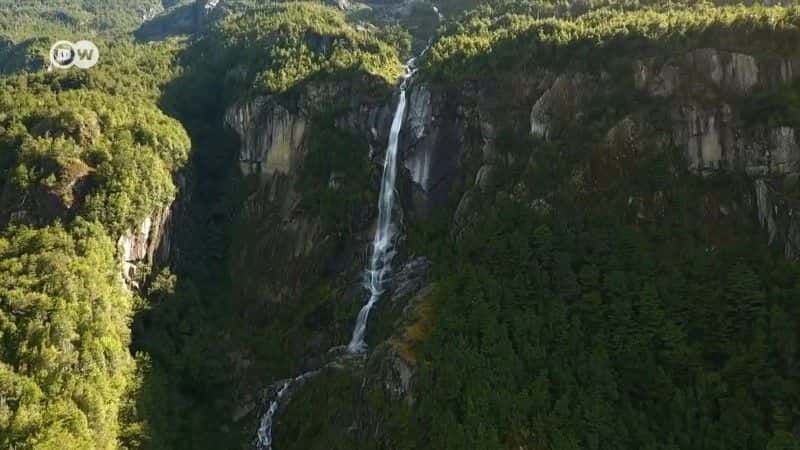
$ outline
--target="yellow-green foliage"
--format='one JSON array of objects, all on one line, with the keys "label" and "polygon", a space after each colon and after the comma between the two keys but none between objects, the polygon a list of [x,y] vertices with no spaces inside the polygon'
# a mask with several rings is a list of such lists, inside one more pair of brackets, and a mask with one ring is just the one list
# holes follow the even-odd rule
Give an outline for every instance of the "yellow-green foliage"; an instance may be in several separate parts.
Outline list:
[{"label": "yellow-green foliage", "polygon": [[98,32],[118,34],[135,29],[140,25],[143,16],[160,10],[162,1],[158,0],[146,0],[134,2],[126,0],[0,0],[0,35],[7,35],[16,40],[33,36],[68,39],[81,34],[84,39]]},{"label": "yellow-green foliage", "polygon": [[417,351],[420,344],[428,339],[432,331],[435,312],[433,302],[433,295],[429,295],[416,299],[413,320],[405,326],[402,339],[397,343],[400,354],[409,364],[416,364],[418,356]]},{"label": "yellow-green foliage", "polygon": [[7,83],[0,93],[0,153],[5,164],[0,165],[0,170],[4,170],[9,188],[19,193],[19,198],[25,198],[25,192],[38,186],[65,195],[81,176],[89,176],[91,181],[80,215],[99,220],[112,231],[117,232],[169,202],[176,193],[171,174],[187,162],[190,143],[187,134],[178,122],[166,116],[149,101],[129,96],[114,96],[91,90],[80,89],[57,92],[41,88],[31,89],[28,85]]},{"label": "yellow-green foliage", "polygon": [[296,2],[283,4],[275,4],[254,10],[224,22],[209,39],[223,43],[217,51],[224,52],[231,62],[255,74],[255,88],[277,93],[285,91],[300,82],[318,74],[357,69],[381,77],[392,83],[402,72],[397,49],[379,39],[378,35],[366,30],[359,30],[347,22],[342,12],[316,3]]},{"label": "yellow-green foliage", "polygon": [[[183,39],[172,39],[156,43],[137,44],[125,39],[95,39],[94,43],[99,47],[100,57],[98,64],[90,70],[71,69],[48,72],[44,69],[49,59],[48,53],[51,43],[50,39],[36,39],[20,44],[12,57],[5,59],[0,50],[0,73],[5,72],[10,77],[1,84],[10,84],[9,89],[14,87],[32,90],[57,91],[67,89],[89,89],[116,95],[133,95],[141,99],[145,98],[154,100],[160,97],[164,86],[181,74],[181,67],[176,61],[178,53],[185,48]],[[16,53],[26,56],[21,59]]]},{"label": "yellow-green foliage", "polygon": [[[715,7],[704,3],[691,7],[669,8],[650,8],[628,11],[600,9],[573,19],[546,18],[542,19],[530,15],[506,14],[499,16],[488,14],[473,14],[450,28],[431,50],[426,67],[433,76],[444,79],[456,79],[481,76],[493,71],[548,65],[571,54],[570,49],[584,48],[589,49],[572,63],[590,63],[594,60],[603,61],[610,51],[615,57],[625,48],[627,56],[640,52],[661,53],[693,46],[714,44],[743,49],[757,50],[760,55],[770,54],[787,55],[800,48],[800,32],[796,29],[800,21],[800,7]],[[624,47],[628,42],[631,48]]]},{"label": "yellow-green foliage", "polygon": [[97,66],[88,71],[74,70],[72,76],[86,79],[84,87],[116,95],[132,95],[140,98],[159,99],[165,84],[171,81],[181,73],[181,68],[176,59],[180,51],[184,49],[184,41],[177,39],[145,44],[136,44],[127,40],[122,39],[95,42],[99,47],[101,59]]},{"label": "yellow-green foliage", "polygon": [[117,449],[117,416],[121,398],[132,368],[132,361],[128,350],[129,338],[128,322],[131,311],[131,296],[123,288],[115,263],[115,246],[100,225],[79,220],[68,230],[59,225],[41,229],[13,228],[0,235],[0,399],[0,448],[68,449]]},{"label": "yellow-green foliage", "polygon": [[[162,2],[151,1],[113,6],[112,2],[0,1],[0,30],[20,39],[43,33],[47,38],[26,41],[5,54],[0,50],[0,71],[13,74],[0,78],[0,448],[48,450],[141,448],[149,432],[127,393],[137,389],[130,348],[131,295],[123,286],[114,243],[122,230],[171,201],[177,192],[172,176],[188,162],[190,142],[182,124],[162,113],[157,103],[165,86],[181,72],[175,59],[183,44],[178,40],[139,46],[126,38],[110,41],[93,34],[95,30],[113,33],[137,26],[143,9]],[[101,49],[101,62],[91,70],[47,71],[35,69],[43,66],[51,38],[91,38]],[[63,9],[64,15],[51,16],[49,12]]]}]

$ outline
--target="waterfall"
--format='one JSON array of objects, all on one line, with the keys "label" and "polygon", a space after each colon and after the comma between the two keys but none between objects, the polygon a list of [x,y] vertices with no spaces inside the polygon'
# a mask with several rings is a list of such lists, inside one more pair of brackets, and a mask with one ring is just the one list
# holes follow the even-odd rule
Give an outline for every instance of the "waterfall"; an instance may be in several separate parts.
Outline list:
[{"label": "waterfall", "polygon": [[278,409],[279,403],[292,383],[292,379],[282,382],[282,383],[274,399],[272,400],[268,409],[262,417],[258,431],[258,450],[271,450],[272,446],[272,433],[273,419]]},{"label": "waterfall", "polygon": [[[396,195],[395,186],[397,171],[397,152],[399,135],[402,128],[406,105],[406,89],[409,79],[416,71],[416,58],[412,58],[406,63],[404,75],[400,87],[399,101],[392,124],[384,165],[378,204],[379,215],[373,242],[369,267],[366,272],[366,286],[370,292],[370,299],[360,311],[350,344],[348,346],[348,353],[360,353],[366,350],[364,339],[369,312],[378,301],[383,292],[385,283],[391,271],[391,261],[394,255],[393,246],[396,230],[392,218]],[[295,378],[281,381],[275,384],[279,387],[267,410],[260,419],[256,445],[258,450],[272,450],[272,429],[276,415],[281,403],[295,384],[320,373],[320,369],[302,374]],[[420,55],[424,54],[428,47]]]},{"label": "waterfall", "polygon": [[433,11],[437,14],[439,21],[443,21],[444,20],[444,16],[440,11],[438,7],[434,5],[435,6],[432,6]]},{"label": "waterfall", "polygon": [[[365,352],[367,347],[364,338],[370,312],[383,294],[386,281],[391,274],[391,262],[394,256],[394,241],[397,234],[396,226],[392,220],[396,195],[395,184],[397,173],[397,155],[399,135],[402,129],[407,102],[406,91],[409,80],[417,70],[416,60],[424,55],[432,46],[432,39],[428,45],[418,56],[407,61],[402,80],[399,87],[399,99],[390,130],[389,140],[385,157],[378,203],[378,219],[372,246],[372,252],[366,273],[365,282],[370,294],[369,299],[359,312],[351,340],[347,347],[349,355]],[[289,393],[293,385],[321,373],[321,369],[307,372],[297,377],[276,383],[279,387],[267,410],[260,419],[256,445],[258,450],[272,450],[272,427],[281,402]],[[347,355],[341,355],[336,359],[323,367],[329,367]],[[444,17],[435,6],[433,8],[440,20]]]},{"label": "waterfall", "polygon": [[[360,353],[366,351],[366,344],[364,338],[370,312],[382,296],[386,282],[391,273],[391,262],[394,256],[393,244],[397,229],[392,219],[396,196],[395,184],[397,172],[397,154],[399,135],[403,125],[407,101],[406,96],[407,83],[416,70],[416,57],[406,63],[404,76],[399,89],[399,99],[390,130],[389,141],[385,157],[380,191],[378,203],[378,218],[372,248],[372,253],[366,273],[366,286],[370,292],[369,299],[359,312],[356,323],[348,349],[351,353]],[[425,53],[426,48],[421,55]]]},{"label": "waterfall", "polygon": [[290,388],[296,383],[301,382],[319,373],[319,370],[315,370],[304,373],[292,379],[284,380],[276,383],[279,387],[268,409],[261,418],[257,434],[257,441],[256,445],[258,450],[272,450],[272,433],[273,421],[281,402],[287,394]]}]

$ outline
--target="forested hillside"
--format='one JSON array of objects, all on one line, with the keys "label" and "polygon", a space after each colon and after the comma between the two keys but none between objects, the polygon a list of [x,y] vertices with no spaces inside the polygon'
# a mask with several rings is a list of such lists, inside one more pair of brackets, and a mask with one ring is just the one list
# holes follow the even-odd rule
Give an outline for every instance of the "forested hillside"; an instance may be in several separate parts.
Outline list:
[{"label": "forested hillside", "polygon": [[[187,162],[190,148],[189,139],[181,124],[165,115],[155,104],[161,87],[175,71],[172,61],[176,47],[169,44],[153,46],[146,56],[131,44],[120,42],[104,46],[106,63],[92,72],[19,73],[0,79],[0,250],[2,254],[0,276],[0,332],[2,368],[0,422],[0,445],[4,448],[117,448],[136,431],[136,418],[126,419],[130,394],[137,387],[136,369],[131,350],[131,321],[137,296],[122,281],[117,241],[124,230],[139,224],[147,217],[172,202],[177,193],[173,177]],[[44,5],[28,10],[2,5],[20,15],[44,10]],[[9,14],[7,23],[27,27]],[[149,68],[139,64],[142,58],[149,60]],[[53,11],[61,11],[61,6],[47,5]],[[40,28],[43,37],[50,32]]]},{"label": "forested hillside", "polygon": [[58,34],[71,34],[79,32],[121,34],[135,30],[144,20],[151,17],[179,0],[148,0],[139,2],[115,1],[50,0],[15,1],[7,0],[0,2],[0,13],[3,17],[0,26],[0,35],[5,35],[15,40],[33,37],[48,37]]},{"label": "forested hillside", "polygon": [[[800,7],[788,2],[445,0],[439,2],[67,1],[0,1],[0,449],[486,449],[800,450],[800,261]],[[101,50],[100,64],[89,70],[47,70],[46,52],[55,39],[92,39]],[[377,299],[367,316],[365,352],[347,345],[369,299]],[[389,256],[371,258],[379,247]]]}]

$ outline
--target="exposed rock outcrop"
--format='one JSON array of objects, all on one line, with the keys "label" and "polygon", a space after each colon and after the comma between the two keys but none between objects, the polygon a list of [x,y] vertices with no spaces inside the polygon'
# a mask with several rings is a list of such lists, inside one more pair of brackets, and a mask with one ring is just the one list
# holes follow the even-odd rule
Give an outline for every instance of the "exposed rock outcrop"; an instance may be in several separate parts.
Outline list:
[{"label": "exposed rock outcrop", "polygon": [[[752,181],[754,203],[740,198],[742,204],[754,204],[753,217],[759,217],[771,243],[781,243],[787,256],[796,257],[800,252],[796,235],[800,225],[791,202],[781,193],[787,180],[796,180],[800,174],[800,143],[795,129],[789,126],[745,122],[742,117],[741,99],[763,90],[775,88],[800,77],[800,58],[764,57],[712,48],[698,48],[672,57],[641,59],[633,62],[630,74],[636,94],[653,99],[665,112],[657,118],[649,117],[653,109],[633,110],[609,127],[603,141],[598,143],[592,157],[594,186],[599,188],[634,169],[636,160],[677,148],[689,172],[704,176],[725,172],[746,174]],[[539,85],[533,92],[528,126],[531,135],[546,140],[567,139],[578,130],[597,126],[597,116],[587,117],[586,109],[605,96],[622,95],[612,84],[626,79],[612,79],[606,73],[566,72],[555,76],[544,72],[532,74],[530,85]],[[461,195],[453,221],[454,233],[470,224],[478,216],[485,194],[495,191],[498,170],[514,163],[495,149],[491,121],[472,116],[461,126],[462,130],[476,129],[483,142],[481,159],[476,157],[469,169],[474,180]],[[426,176],[427,160],[434,160],[446,151],[440,146],[424,158],[410,157],[408,167],[415,181]],[[463,156],[470,145],[462,139],[459,152]],[[428,113],[423,106],[417,115],[423,117]],[[427,106],[427,94],[420,103]],[[461,99],[452,101],[466,103],[464,94]],[[414,130],[426,128],[414,125]]]},{"label": "exposed rock outcrop", "polygon": [[170,229],[173,204],[160,209],[152,215],[145,218],[138,226],[129,228],[117,241],[118,257],[122,265],[122,277],[126,285],[134,289],[139,289],[147,276],[151,273],[157,273],[158,268],[163,267],[169,258],[171,245]]},{"label": "exposed rock outcrop", "polygon": [[[285,98],[269,96],[260,96],[234,104],[226,113],[225,121],[240,137],[241,145],[239,156],[243,175],[259,174],[271,176],[277,173],[294,174],[304,160],[310,124],[316,115],[334,109],[338,110],[335,121],[337,127],[365,137],[370,146],[372,156],[384,150],[392,113],[389,105],[380,98],[365,96],[355,84],[308,83],[288,105]],[[372,84],[375,80],[361,80]]]},{"label": "exposed rock outcrop", "polygon": [[656,97],[668,98],[672,105],[672,125],[675,144],[684,149],[690,170],[700,173],[707,173],[717,170],[744,170],[754,175],[785,174],[795,170],[797,154],[793,130],[784,128],[752,130],[743,127],[733,106],[736,99],[757,89],[772,87],[779,83],[790,81],[796,77],[796,60],[776,59],[761,61],[750,55],[705,48],[688,52],[684,55],[658,64],[654,59],[634,62],[633,73],[636,88]]},{"label": "exposed rock outcrop", "polygon": [[763,178],[757,178],[754,182],[755,200],[759,223],[767,232],[770,245],[779,241],[782,246],[785,256],[790,259],[800,257],[800,202],[784,195],[772,186],[770,180]]},{"label": "exposed rock outcrop", "polygon": [[581,74],[559,75],[553,83],[535,103],[530,114],[530,130],[532,135],[546,139],[550,139],[557,136],[575,122],[580,113],[580,105],[587,87],[587,77]]},{"label": "exposed rock outcrop", "polygon": [[[238,283],[244,297],[259,300],[250,303],[255,307],[262,302],[282,302],[295,297],[302,286],[296,282],[305,275],[316,277],[333,269],[349,271],[358,265],[351,258],[361,258],[368,238],[360,232],[346,236],[334,236],[322,226],[321,218],[304,204],[304,192],[299,191],[298,183],[317,121],[330,116],[330,111],[337,111],[332,120],[336,128],[363,139],[370,149],[362,155],[380,164],[386,144],[392,112],[387,96],[374,96],[374,92],[381,92],[376,79],[368,78],[346,82],[309,82],[291,96],[260,96],[234,104],[225,115],[226,124],[240,137],[239,159],[241,171],[251,188],[241,212],[242,227],[249,230],[261,229],[265,232],[238,237],[233,253],[232,268],[233,273],[256,270]],[[359,217],[352,218],[363,231],[369,228],[372,209],[368,205]],[[333,191],[339,190],[345,181],[340,174],[330,173],[326,187]],[[352,250],[357,241],[359,251]],[[341,258],[351,259],[342,263]]]},{"label": "exposed rock outcrop", "polygon": [[[633,68],[635,87],[651,96],[663,98],[669,102],[671,114],[672,145],[683,150],[690,171],[704,175],[722,171],[745,173],[753,179],[758,219],[768,234],[769,243],[782,241],[786,257],[795,257],[798,253],[796,229],[800,226],[792,208],[777,190],[769,187],[786,177],[795,178],[800,174],[800,148],[794,128],[783,126],[756,125],[743,122],[736,107],[738,99],[760,89],[770,89],[799,77],[798,59],[760,58],[745,54],[705,48],[692,51],[667,61],[648,60],[635,62]],[[631,126],[621,123],[615,127],[615,133]]]},{"label": "exposed rock outcrop", "polygon": [[433,211],[447,204],[453,188],[462,185],[465,175],[461,170],[466,147],[470,146],[471,127],[473,123],[472,117],[476,114],[474,110],[465,108],[462,103],[466,98],[475,98],[476,93],[469,90],[462,92],[445,92],[433,90],[424,83],[416,83],[411,87],[406,122],[407,126],[401,137],[400,154],[409,179],[413,185],[409,209],[420,217],[425,217]]},{"label": "exposed rock outcrop", "polygon": [[136,226],[128,228],[117,240],[117,257],[121,265],[121,274],[123,282],[129,289],[146,289],[153,276],[157,275],[161,269],[176,262],[178,251],[175,247],[181,244],[175,241],[176,228],[179,224],[188,220],[186,208],[191,199],[192,184],[190,171],[179,172],[174,177],[177,189],[177,195],[174,200],[143,219],[141,223]]},{"label": "exposed rock outcrop", "polygon": [[239,154],[240,166],[243,174],[248,175],[259,173],[272,175],[278,172],[285,174],[292,173],[304,159],[304,144],[307,119],[299,114],[293,114],[280,104],[274,103],[265,97],[258,97],[252,100],[242,103],[231,109],[226,116],[226,122],[237,132],[241,140],[241,149]]},{"label": "exposed rock outcrop", "polygon": [[420,84],[412,89],[409,98],[409,104],[407,116],[408,138],[413,142],[408,146],[409,151],[404,160],[405,167],[409,170],[412,181],[424,191],[427,192],[430,186],[432,157],[433,149],[432,143],[436,138],[429,133],[438,131],[432,124],[432,117],[431,94],[427,86]]}]

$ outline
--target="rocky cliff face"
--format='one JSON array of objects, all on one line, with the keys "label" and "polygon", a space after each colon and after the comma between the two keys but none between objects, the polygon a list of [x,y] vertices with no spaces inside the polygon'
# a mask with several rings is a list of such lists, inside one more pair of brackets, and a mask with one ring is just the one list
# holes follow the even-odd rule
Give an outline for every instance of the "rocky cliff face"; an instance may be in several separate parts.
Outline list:
[{"label": "rocky cliff face", "polygon": [[738,106],[742,97],[762,89],[770,89],[799,78],[799,60],[792,58],[757,58],[751,55],[705,48],[692,51],[661,63],[650,60],[636,62],[633,66],[635,87],[651,96],[665,98],[671,107],[671,143],[683,152],[690,171],[707,176],[720,171],[746,174],[752,181],[756,208],[759,220],[768,232],[770,244],[777,240],[783,244],[785,255],[790,258],[796,257],[800,246],[796,232],[798,225],[794,206],[782,200],[781,187],[794,184],[800,170],[800,152],[795,129],[785,126],[744,123]]},{"label": "rocky cliff face", "polygon": [[[567,138],[596,125],[597,114],[605,118],[619,113],[603,112],[602,102],[619,95],[641,97],[641,103],[657,104],[666,114],[652,118],[652,111],[633,102],[633,109],[606,127],[605,138],[593,143],[593,161],[603,160],[604,169],[613,171],[627,159],[640,159],[659,152],[671,152],[681,164],[672,170],[685,170],[707,178],[720,174],[740,174],[751,181],[750,194],[738,202],[748,207],[745,213],[762,224],[770,242],[783,247],[786,257],[795,258],[800,254],[798,207],[785,192],[795,186],[800,172],[800,147],[795,128],[743,119],[743,99],[800,78],[800,59],[794,58],[765,57],[710,48],[699,48],[668,58],[635,60],[622,79],[615,79],[610,73],[552,72],[546,70],[481,82],[469,82],[457,87],[417,83],[411,88],[406,129],[400,141],[410,200],[405,206],[419,214],[455,201],[454,230],[467,225],[480,213],[481,206],[507,169],[531,162],[498,142],[498,129],[516,121],[513,110],[527,107],[529,135],[543,142]],[[574,183],[587,187],[597,184],[597,177],[607,177],[590,164],[576,172]],[[531,202],[531,207],[548,208],[544,198]],[[513,100],[503,96],[509,90],[517,94]],[[498,107],[512,111],[497,114]]]},{"label": "rocky cliff face", "polygon": [[178,227],[186,222],[193,184],[191,170],[184,170],[173,175],[177,190],[177,195],[173,200],[146,217],[136,226],[128,227],[117,240],[117,257],[121,264],[121,272],[123,283],[130,289],[139,290],[147,287],[147,285],[160,270],[171,265],[178,252],[173,244],[176,233],[180,231]]},{"label": "rocky cliff face", "polygon": [[[388,95],[373,96],[363,87],[372,85],[380,93],[375,80],[367,79],[349,83],[309,83],[293,97],[261,96],[235,103],[226,113],[225,122],[240,137],[239,164],[249,190],[241,212],[242,228],[265,231],[236,245],[232,265],[233,273],[251,272],[257,266],[260,274],[250,274],[238,285],[244,297],[280,303],[298,294],[304,285],[299,283],[304,274],[314,277],[344,268],[354,271],[366,246],[373,204],[367,204],[355,220],[363,232],[352,236],[332,235],[322,227],[321,218],[303,208],[304,197],[298,186],[314,127],[334,110],[334,127],[352,134],[367,143],[369,151],[361,157],[380,161],[388,134],[392,111]],[[331,173],[327,189],[336,190],[343,181],[337,173]]]},{"label": "rocky cliff face", "polygon": [[777,59],[757,60],[755,56],[712,49],[698,49],[666,62],[657,63],[653,60],[638,61],[633,66],[635,86],[649,95],[668,99],[672,105],[673,141],[685,151],[690,170],[701,173],[717,170],[743,170],[754,176],[786,175],[797,172],[798,152],[793,129],[785,127],[757,127],[751,130],[739,121],[735,103],[737,99],[758,89],[768,88],[793,80],[800,75],[796,68],[800,61],[792,59]]},{"label": "rocky cliff face", "polygon": [[[767,57],[710,48],[700,48],[667,58],[647,58],[635,60],[624,80],[614,80],[609,73],[549,72],[518,74],[493,82],[471,82],[458,86],[443,86],[420,81],[412,83],[400,151],[404,170],[399,183],[404,209],[412,220],[425,217],[446,205],[455,205],[454,230],[469,224],[508,168],[530,163],[498,143],[498,130],[506,124],[498,123],[497,108],[524,108],[530,136],[545,142],[561,138],[590,123],[586,112],[611,83],[626,83],[631,91],[665,104],[669,121],[657,130],[646,113],[634,110],[607,128],[604,142],[596,142],[595,154],[612,165],[624,155],[643,155],[656,149],[678,149],[688,171],[708,177],[721,172],[744,173],[752,182],[752,196],[742,202],[752,205],[752,216],[764,225],[771,242],[782,242],[787,256],[795,257],[800,249],[796,208],[781,192],[797,178],[800,150],[795,129],[785,126],[751,125],[742,123],[738,99],[800,77],[800,59]],[[359,252],[353,242],[367,240],[371,212],[367,211],[361,219],[364,232],[343,250],[337,238],[326,235],[317,217],[305,213],[300,205],[303,195],[296,187],[318,113],[335,108],[336,126],[362,137],[369,144],[370,154],[364,156],[379,165],[387,138],[392,106],[388,99],[367,95],[357,83],[336,83],[316,81],[289,97],[258,96],[235,103],[228,111],[225,121],[240,137],[239,163],[243,176],[254,181],[242,212],[245,227],[261,230],[258,244],[251,241],[234,254],[233,273],[265,265],[258,262],[283,260],[282,268],[270,267],[241,286],[247,296],[264,297],[280,302],[296,293],[301,272],[324,270],[332,265],[348,266]],[[131,230],[121,244],[127,261],[147,260],[149,232]],[[514,105],[505,105],[498,91],[515,92]],[[547,209],[546,200],[537,198],[530,206]],[[335,190],[341,180],[331,173],[330,188]],[[597,176],[587,169],[583,177]],[[164,218],[156,217],[149,224],[156,224]]]},{"label": "rocky cliff face", "polygon": [[295,176],[306,155],[305,143],[309,135],[308,124],[317,115],[336,108],[336,126],[362,136],[369,142],[372,157],[379,151],[382,144],[388,137],[388,129],[391,119],[391,110],[384,98],[377,98],[359,93],[358,87],[351,85],[338,86],[334,83],[319,83],[306,85],[297,98],[292,99],[274,96],[259,96],[236,103],[227,111],[225,121],[240,137],[241,143],[239,158],[242,172],[245,176],[259,174],[269,179],[278,173]]},{"label": "rocky cliff face", "polygon": [[[598,124],[588,114],[602,109],[597,98],[616,95],[640,95],[664,106],[666,117],[650,118],[646,109],[634,110],[607,128],[605,142],[596,143],[594,159],[604,161],[605,168],[620,165],[625,158],[641,158],[648,154],[677,149],[687,171],[706,177],[721,173],[745,174],[752,182],[751,196],[741,202],[752,205],[751,214],[763,224],[771,242],[780,242],[787,257],[796,257],[800,248],[796,207],[782,192],[796,183],[800,161],[800,148],[794,127],[747,123],[742,119],[741,100],[754,93],[773,88],[799,78],[797,58],[762,57],[710,48],[701,48],[668,58],[635,60],[626,79],[615,79],[608,73],[565,72],[560,74],[546,72],[525,75],[527,88],[509,86],[515,81],[506,79],[493,88],[490,83],[477,90],[466,87],[447,101],[456,103],[461,116],[451,114],[447,119],[451,124],[466,120],[457,134],[462,140],[472,132],[474,140],[482,141],[482,153],[477,153],[475,144],[451,142],[452,146],[433,145],[436,151],[411,152],[408,167],[415,181],[430,189],[430,160],[445,159],[467,161],[470,155],[481,155],[465,168],[465,188],[454,218],[457,227],[469,222],[469,217],[479,208],[478,193],[491,187],[500,167],[509,167],[508,154],[499,158],[493,143],[495,139],[490,106],[498,101],[486,97],[487,92],[514,88],[529,105],[528,128],[531,136],[546,142],[564,138]],[[419,120],[411,128],[434,137],[439,129],[434,114],[422,107],[412,113]],[[438,94],[418,95],[420,105],[429,105]],[[630,85],[615,94],[611,85]],[[600,176],[586,169],[583,179]],[[586,179],[580,182],[590,185],[597,180]]]},{"label": "rocky cliff face", "polygon": [[462,184],[460,169],[465,147],[472,131],[469,116],[475,112],[462,106],[460,97],[447,92],[433,89],[422,81],[413,85],[410,92],[405,129],[401,137],[400,154],[405,170],[405,178],[411,182],[408,188],[411,200],[407,205],[409,209],[420,217],[424,218],[437,208],[441,208],[448,203],[451,189]]},{"label": "rocky cliff face", "polygon": [[[388,137],[394,99],[390,97],[376,98],[359,94],[360,88],[329,84],[313,84],[306,87],[299,97],[288,104],[280,98],[258,97],[234,104],[226,113],[226,122],[240,137],[239,161],[242,174],[259,180],[259,186],[248,200],[244,213],[253,221],[270,211],[278,213],[282,223],[280,227],[296,237],[283,242],[293,250],[288,253],[293,258],[308,256],[322,239],[318,224],[303,217],[298,205],[302,195],[294,189],[298,174],[307,155],[307,145],[314,128],[314,117],[322,111],[320,106],[337,104],[335,118],[336,127],[362,137],[369,144],[369,159],[377,166],[381,165]],[[409,87],[408,106],[400,138],[399,155],[403,167],[398,185],[404,209],[411,217],[424,218],[452,201],[452,194],[462,189],[466,183],[462,167],[467,154],[476,154],[482,170],[477,179],[484,188],[490,181],[495,162],[506,156],[497,156],[494,147],[494,128],[487,119],[491,114],[485,105],[486,94],[476,87],[453,92],[433,90],[421,80]],[[330,187],[335,188],[338,180],[332,175]],[[364,224],[364,232],[370,225],[367,215]],[[348,99],[343,105],[339,99]]]},{"label": "rocky cliff face", "polygon": [[170,255],[171,245],[171,220],[174,203],[162,208],[151,216],[145,218],[138,226],[127,229],[124,234],[120,236],[117,242],[118,256],[122,266],[122,277],[125,284],[132,289],[139,289],[146,280],[144,279],[151,273],[157,273],[159,268],[165,265]]},{"label": "rocky cliff face", "polygon": [[223,0],[199,0],[194,2],[178,6],[165,11],[150,11],[143,18],[143,25],[135,32],[136,38],[145,41],[151,41],[162,40],[171,36],[190,35],[202,32],[211,24],[226,16],[229,12]]},{"label": "rocky cliff face", "polygon": [[259,97],[232,107],[225,120],[239,135],[242,143],[239,157],[241,170],[244,175],[262,174],[270,177],[278,173],[285,175],[296,172],[297,168],[304,158],[304,147],[305,131],[307,119],[302,114],[293,114],[283,106],[264,97]]}]

